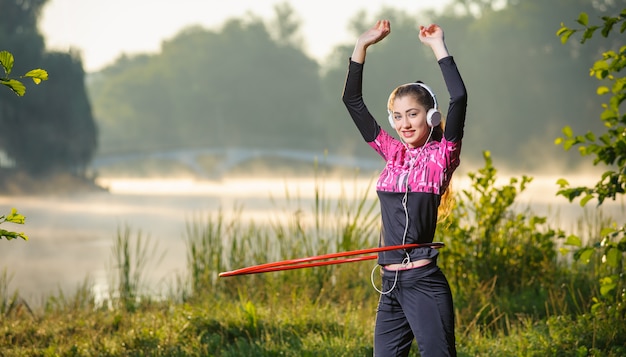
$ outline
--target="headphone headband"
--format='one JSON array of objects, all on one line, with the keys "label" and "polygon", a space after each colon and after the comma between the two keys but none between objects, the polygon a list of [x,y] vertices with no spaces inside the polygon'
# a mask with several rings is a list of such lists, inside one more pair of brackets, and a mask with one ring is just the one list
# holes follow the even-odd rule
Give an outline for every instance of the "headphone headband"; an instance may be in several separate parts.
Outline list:
[{"label": "headphone headband", "polygon": [[[411,83],[406,83],[400,86],[398,86],[398,88],[407,86],[416,85],[421,87],[427,91],[433,100],[434,105],[433,109],[438,110],[438,103],[435,95],[431,88],[425,84],[420,82],[409,82]],[[394,90],[390,95],[387,102],[388,109],[390,109],[389,104],[395,91],[397,90]]]}]

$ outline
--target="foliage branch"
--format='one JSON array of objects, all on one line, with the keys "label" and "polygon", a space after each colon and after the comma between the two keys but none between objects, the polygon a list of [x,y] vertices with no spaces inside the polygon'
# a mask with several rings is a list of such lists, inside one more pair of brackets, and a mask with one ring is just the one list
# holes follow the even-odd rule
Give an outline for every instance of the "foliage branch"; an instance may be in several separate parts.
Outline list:
[{"label": "foliage branch", "polygon": [[[25,224],[25,217],[17,212],[17,209],[13,208],[10,214],[0,216],[0,224],[8,222],[18,224]],[[8,240],[14,239],[21,238],[28,241],[28,236],[21,232],[14,232],[2,229],[0,229],[0,239],[4,238]]]},{"label": "foliage branch", "polygon": [[[23,96],[26,91],[25,85],[20,81],[14,78],[9,77],[13,69],[14,63],[14,56],[9,52],[4,50],[0,52],[0,63],[4,71],[4,76],[0,78],[0,83],[10,88],[17,96]],[[31,78],[36,85],[48,79],[48,74],[46,70],[38,68],[29,71],[18,78]]]},{"label": "foliage branch", "polygon": [[[598,199],[598,207],[608,198],[615,199],[626,192],[626,115],[620,113],[620,106],[626,98],[626,76],[620,75],[626,64],[626,46],[622,46],[617,50],[607,50],[602,55],[602,59],[596,61],[590,69],[590,75],[603,82],[597,89],[597,95],[611,95],[607,103],[603,104],[604,110],[599,117],[608,131],[598,137],[592,132],[582,135],[575,135],[569,125],[563,128],[564,137],[557,138],[555,143],[568,150],[577,145],[581,156],[595,155],[594,165],[602,163],[610,168],[602,174],[600,179],[594,187],[570,187],[566,179],[558,179],[557,184],[561,187],[557,194],[566,197],[570,202],[581,196],[580,206],[583,206],[592,199]],[[574,257],[577,261],[587,264],[595,260],[594,252],[600,254],[599,260],[601,267],[597,269],[600,296],[595,298],[592,310],[595,316],[622,320],[626,311],[626,276],[624,268],[624,252],[626,252],[626,224],[621,227],[614,223],[609,227],[603,228],[600,233],[600,239],[589,246],[584,245],[582,239],[575,235],[571,235],[566,238],[565,245],[575,248]],[[626,7],[616,16],[602,16],[602,25],[593,25],[589,23],[589,16],[584,12],[579,15],[577,22],[583,28],[571,28],[563,24],[556,33],[564,44],[576,33],[582,33],[581,44],[591,39],[598,30],[605,39],[615,30],[622,34],[626,31]]]},{"label": "foliage branch", "polygon": [[[592,132],[588,132],[584,135],[575,135],[570,126],[565,126],[562,131],[565,136],[556,139],[555,143],[568,150],[577,145],[581,156],[595,155],[594,165],[601,163],[609,166],[594,187],[570,187],[569,182],[563,178],[557,182],[560,187],[559,194],[571,201],[581,196],[581,207],[595,197],[601,205],[606,198],[614,199],[626,191],[626,115],[620,113],[620,106],[626,98],[626,76],[618,75],[626,65],[626,46],[622,46],[617,51],[609,50],[602,54],[602,59],[595,62],[589,74],[604,82],[597,89],[597,95],[611,94],[608,103],[603,104],[604,110],[599,117],[608,131],[598,137]],[[587,13],[581,13],[577,21],[583,28],[570,28],[562,24],[557,33],[563,43],[567,42],[572,35],[578,32],[582,32],[580,43],[584,43],[593,36],[596,31],[600,30],[603,37],[608,37],[611,31],[619,24],[619,33],[624,33],[626,29],[626,8],[617,16],[613,17],[607,16],[603,17],[604,26],[590,25]]]}]

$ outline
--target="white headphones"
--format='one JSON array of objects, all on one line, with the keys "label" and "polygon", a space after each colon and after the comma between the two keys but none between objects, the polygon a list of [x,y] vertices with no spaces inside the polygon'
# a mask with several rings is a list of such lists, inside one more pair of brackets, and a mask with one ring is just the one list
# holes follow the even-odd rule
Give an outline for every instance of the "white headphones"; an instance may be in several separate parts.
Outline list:
[{"label": "white headphones", "polygon": [[[437,99],[433,91],[426,85],[422,83],[418,82],[412,82],[399,86],[401,87],[409,85],[416,85],[421,87],[425,89],[429,93],[433,100],[434,107],[428,110],[426,119],[428,125],[432,128],[438,126],[441,122],[442,116],[438,109]],[[393,113],[389,107],[390,102],[394,92],[391,93],[387,102],[388,110],[388,119],[391,126],[395,129],[395,121],[393,115]]]}]

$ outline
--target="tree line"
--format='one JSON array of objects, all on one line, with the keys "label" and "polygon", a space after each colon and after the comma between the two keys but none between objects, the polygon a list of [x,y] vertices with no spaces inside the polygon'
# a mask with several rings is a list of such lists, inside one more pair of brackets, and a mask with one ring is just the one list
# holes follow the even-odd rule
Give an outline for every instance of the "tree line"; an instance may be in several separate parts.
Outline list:
[{"label": "tree line", "polygon": [[[299,42],[289,40],[299,36],[300,25],[297,15],[286,5],[269,20],[253,16],[229,19],[220,29],[189,28],[164,43],[159,54],[122,58],[98,74],[89,87],[101,133],[100,153],[194,147],[244,147],[300,148],[375,157],[363,143],[339,100],[353,43],[340,44],[324,63],[318,63],[306,55]],[[451,50],[465,78],[470,96],[464,155],[468,161],[481,161],[482,150],[493,151],[495,160],[514,169],[531,170],[552,167],[566,168],[576,164],[577,156],[562,151],[552,143],[566,124],[580,131],[601,129],[601,123],[593,119],[601,109],[588,69],[606,42],[583,46],[574,43],[563,45],[555,34],[560,22],[576,18],[581,10],[597,17],[612,9],[611,2],[561,1],[532,1],[510,2],[501,10],[494,10],[483,1],[456,1],[448,12],[409,14],[399,9],[387,8],[378,13],[358,12],[348,26],[355,36],[379,17],[392,19],[392,33],[389,40],[373,51],[366,65],[365,99],[370,109],[384,126],[388,93],[398,84],[419,79],[433,85],[444,108],[447,101],[445,88],[437,67],[430,55],[419,46],[415,29],[420,23],[435,22],[441,24],[448,35]],[[292,25],[285,31],[276,31],[284,22]],[[461,6],[475,11],[453,11]]]}]

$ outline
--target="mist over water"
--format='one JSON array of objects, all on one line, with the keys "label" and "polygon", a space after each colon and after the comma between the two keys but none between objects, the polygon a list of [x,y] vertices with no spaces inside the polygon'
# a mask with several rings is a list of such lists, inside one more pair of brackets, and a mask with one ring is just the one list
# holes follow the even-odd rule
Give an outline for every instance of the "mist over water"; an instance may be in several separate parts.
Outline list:
[{"label": "mist over water", "polygon": [[[172,287],[176,278],[186,275],[186,225],[194,222],[204,222],[208,215],[215,215],[221,210],[227,220],[239,208],[241,222],[265,223],[287,218],[299,209],[306,211],[313,208],[316,190],[326,199],[333,200],[340,198],[355,200],[366,192],[371,200],[376,200],[372,179],[325,180],[305,179],[232,179],[221,181],[196,181],[192,179],[124,179],[106,178],[99,182],[111,191],[76,195],[35,197],[0,197],[0,210],[4,215],[14,207],[27,218],[24,226],[6,223],[5,229],[24,232],[30,237],[29,241],[18,240],[0,241],[0,269],[6,269],[12,279],[9,285],[9,291],[18,290],[21,297],[35,305],[45,297],[62,290],[69,296],[89,278],[95,291],[105,291],[114,273],[112,247],[118,232],[128,226],[134,239],[139,234],[157,248],[159,254],[149,261],[144,281],[152,289],[165,290],[168,285]],[[573,234],[584,216],[594,217],[595,206],[591,203],[584,209],[576,203],[570,204],[564,198],[556,197],[556,177],[535,177],[525,192],[518,197],[515,208],[522,210],[529,208],[536,215],[548,217],[551,227],[560,227]],[[602,215],[623,221],[624,203],[611,201],[603,204]],[[453,187],[457,191],[468,188],[469,180],[458,175]],[[165,255],[162,261],[156,261],[164,251]],[[508,178],[502,178],[502,184],[508,183]]]}]

